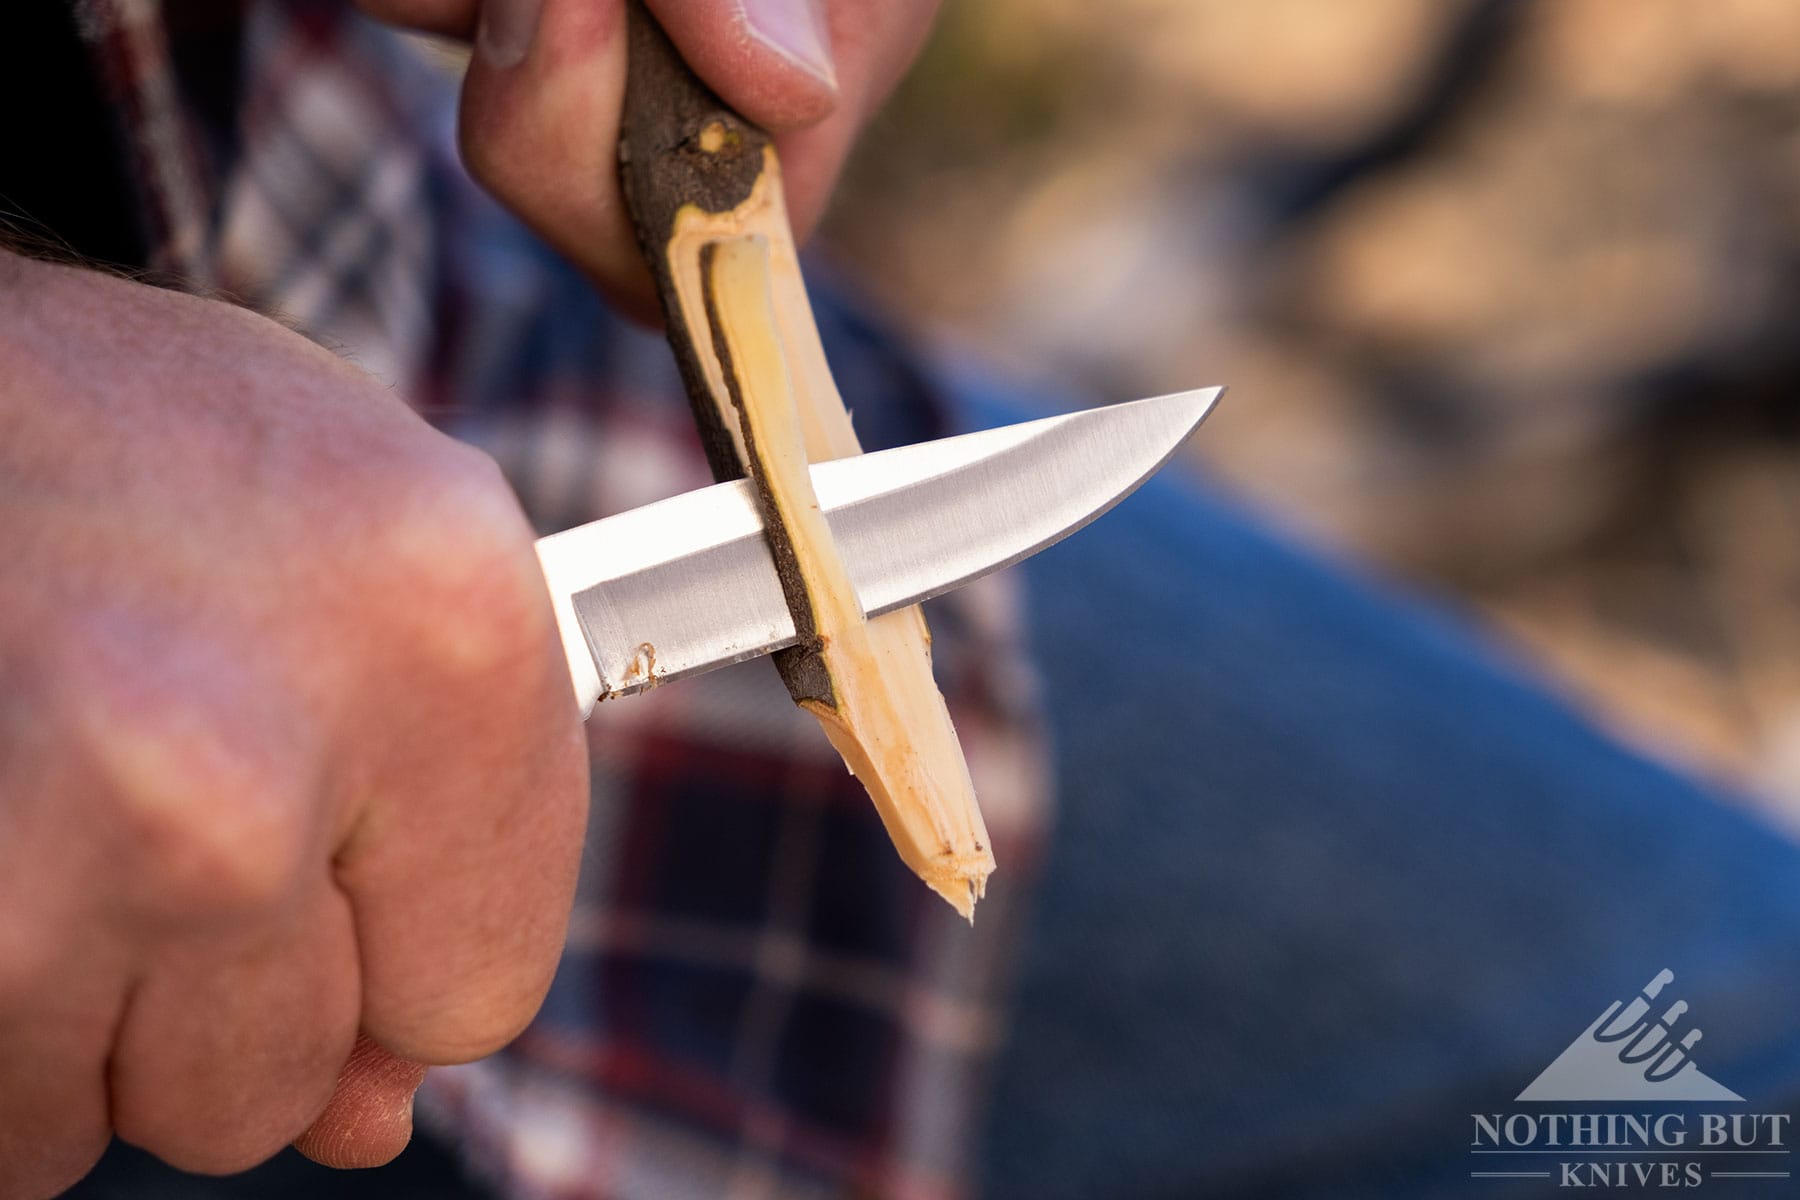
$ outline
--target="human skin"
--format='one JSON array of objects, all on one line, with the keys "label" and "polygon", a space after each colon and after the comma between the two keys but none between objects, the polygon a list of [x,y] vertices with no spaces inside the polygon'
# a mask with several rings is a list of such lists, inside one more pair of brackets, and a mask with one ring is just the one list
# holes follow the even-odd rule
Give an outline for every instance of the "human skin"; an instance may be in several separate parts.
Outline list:
[{"label": "human skin", "polygon": [[[617,177],[617,137],[625,83],[625,0],[492,0],[485,14],[474,0],[358,0],[364,11],[397,24],[474,40],[461,107],[461,149],[471,173],[592,278],[617,306],[643,320],[655,320],[654,292],[630,228]],[[781,159],[788,209],[797,235],[804,238],[819,221],[855,136],[892,89],[924,43],[939,0],[650,0],[646,3],[691,66],[729,103],[773,133]],[[757,32],[758,16],[772,11],[785,17],[763,25],[791,27],[811,11],[829,32],[829,79]]]},{"label": "human skin", "polygon": [[[540,1005],[559,956],[585,827],[586,753],[529,527],[491,461],[428,428],[385,386],[278,324],[227,304],[0,252],[0,1108],[0,1197],[52,1196],[83,1176],[114,1133],[181,1168],[214,1173],[247,1169],[290,1142],[332,1166],[374,1166],[404,1148],[423,1065],[471,1061],[511,1041]],[[544,0],[527,47],[505,66],[477,48],[465,90],[463,150],[474,172],[629,310],[646,316],[654,306],[617,194],[614,139],[623,89],[623,12],[616,0]],[[780,135],[797,223],[816,221],[854,132],[916,51],[936,1],[833,0],[831,83],[749,36],[729,3],[665,0],[654,7],[684,52],[719,92]],[[440,31],[473,33],[481,14],[458,0],[369,0],[378,16]]]},{"label": "human skin", "polygon": [[[0,851],[0,1196],[49,1196],[83,1175],[113,1132],[177,1166],[211,1173],[247,1168],[309,1129],[313,1154],[343,1166],[383,1161],[405,1145],[420,1064],[468,1061],[505,1045],[536,1012],[558,959],[585,825],[587,755],[528,526],[491,460],[431,430],[385,386],[297,335],[242,308],[0,254]],[[369,1040],[339,1085],[359,1031]]]}]

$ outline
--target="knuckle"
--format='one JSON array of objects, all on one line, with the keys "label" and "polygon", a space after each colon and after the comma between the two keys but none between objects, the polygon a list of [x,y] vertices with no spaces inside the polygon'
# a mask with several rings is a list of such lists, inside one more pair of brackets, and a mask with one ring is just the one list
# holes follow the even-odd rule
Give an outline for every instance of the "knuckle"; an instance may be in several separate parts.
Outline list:
[{"label": "knuckle", "polygon": [[420,625],[413,643],[436,672],[452,677],[481,676],[515,662],[548,632],[548,608],[532,542],[532,533],[494,461],[468,448],[456,447],[434,470],[428,502],[410,506],[409,515],[394,526],[393,564],[402,574]]},{"label": "knuckle", "polygon": [[475,557],[511,548],[529,536],[517,504],[494,459],[471,447],[447,439],[429,446],[413,466],[397,500],[399,533],[404,542],[402,551],[411,551],[418,561],[407,564],[420,569],[437,563],[453,571],[460,556]]},{"label": "knuckle", "polygon": [[299,875],[297,819],[305,801],[282,773],[209,730],[186,729],[160,721],[114,729],[102,751],[112,786],[112,803],[126,847],[153,909],[228,914],[267,910],[284,897]]},{"label": "knuckle", "polygon": [[232,915],[268,911],[286,897],[295,875],[260,803],[219,797],[182,804],[178,815],[146,814],[140,806],[137,823],[147,868],[146,877],[153,884],[152,907]]},{"label": "knuckle", "polygon": [[298,878],[316,803],[304,748],[307,727],[274,703],[264,666],[246,661],[238,637],[179,619],[128,619],[118,612],[76,621],[71,628],[83,634],[81,654],[52,653],[66,668],[44,696],[44,712],[57,748],[43,784],[69,804],[63,820],[89,822],[83,869],[113,873],[107,887],[145,915],[195,916],[266,908],[282,899]]}]

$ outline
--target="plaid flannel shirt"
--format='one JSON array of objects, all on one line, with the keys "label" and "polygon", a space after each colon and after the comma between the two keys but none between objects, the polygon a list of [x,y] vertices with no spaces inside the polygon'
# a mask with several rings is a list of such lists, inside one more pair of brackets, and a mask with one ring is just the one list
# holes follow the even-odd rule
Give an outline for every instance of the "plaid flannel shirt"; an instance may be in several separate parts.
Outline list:
[{"label": "plaid flannel shirt", "polygon": [[[996,578],[962,590],[933,608],[938,661],[1002,866],[971,930],[900,865],[867,798],[765,664],[749,664],[601,708],[590,723],[594,800],[582,881],[560,972],[540,1017],[509,1050],[480,1063],[432,1072],[419,1111],[507,1195],[542,1197],[956,1196],[965,1190],[985,1071],[1000,1034],[1009,952],[1046,814],[1045,777],[1008,583]],[[709,482],[666,349],[611,317],[578,279],[473,189],[453,154],[454,81],[412,42],[324,0],[162,6],[159,0],[77,0],[76,16],[121,127],[152,267],[276,314],[394,385],[439,424],[496,455],[541,529],[563,527]],[[947,405],[877,327],[838,302],[820,306],[835,366],[872,444],[948,433]],[[232,60],[212,63],[182,40],[195,24]],[[195,86],[209,70],[233,84]]]}]

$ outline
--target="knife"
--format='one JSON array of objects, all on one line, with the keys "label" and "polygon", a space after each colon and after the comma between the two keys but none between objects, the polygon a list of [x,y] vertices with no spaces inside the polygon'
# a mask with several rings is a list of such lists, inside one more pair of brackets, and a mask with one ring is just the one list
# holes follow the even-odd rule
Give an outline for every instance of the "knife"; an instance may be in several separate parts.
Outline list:
[{"label": "knife", "polygon": [[[1097,519],[1155,473],[1209,414],[1224,389],[1212,387],[1109,406],[812,465],[811,481],[866,615],[871,617],[923,601],[1028,557]],[[536,547],[551,594],[579,705],[585,717],[596,702],[773,652],[796,642],[795,628],[767,542],[753,487],[742,480],[705,487],[542,538]]]}]

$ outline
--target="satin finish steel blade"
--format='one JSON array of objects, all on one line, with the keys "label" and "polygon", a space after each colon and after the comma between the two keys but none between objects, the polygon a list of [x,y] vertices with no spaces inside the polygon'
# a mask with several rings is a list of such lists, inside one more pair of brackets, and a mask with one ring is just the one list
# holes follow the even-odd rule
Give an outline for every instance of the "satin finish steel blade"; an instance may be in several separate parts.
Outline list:
[{"label": "satin finish steel blade", "polygon": [[[1223,388],[1207,388],[1068,414],[814,465],[811,480],[865,612],[874,616],[930,598],[1027,557],[1088,524],[1123,499],[1166,462],[1213,408]],[[794,625],[765,540],[754,492],[745,480],[696,490],[540,539],[538,548],[584,713],[594,702],[775,651],[796,641]]]}]

